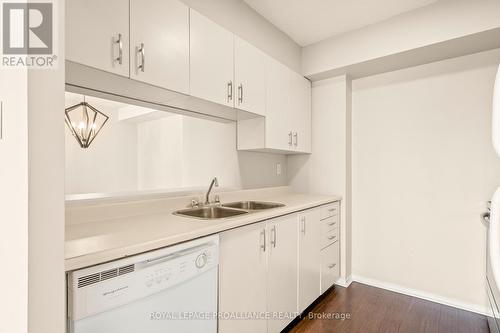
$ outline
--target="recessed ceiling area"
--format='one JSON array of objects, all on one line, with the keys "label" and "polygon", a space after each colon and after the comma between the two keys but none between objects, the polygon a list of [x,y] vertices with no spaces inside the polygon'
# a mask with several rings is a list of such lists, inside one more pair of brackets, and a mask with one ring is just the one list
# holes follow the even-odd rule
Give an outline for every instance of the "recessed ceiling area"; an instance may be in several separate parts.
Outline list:
[{"label": "recessed ceiling area", "polygon": [[342,33],[382,21],[403,13],[437,2],[437,0],[314,0],[244,0],[247,4],[289,36],[302,47]]}]

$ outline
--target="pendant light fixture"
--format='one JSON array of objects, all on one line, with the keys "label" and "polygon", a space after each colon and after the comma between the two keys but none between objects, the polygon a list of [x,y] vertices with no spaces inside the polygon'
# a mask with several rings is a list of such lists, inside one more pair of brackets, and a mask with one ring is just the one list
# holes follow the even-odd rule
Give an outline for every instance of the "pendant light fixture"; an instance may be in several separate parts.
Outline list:
[{"label": "pendant light fixture", "polygon": [[84,101],[65,109],[65,121],[69,129],[79,144],[81,148],[88,148],[109,118],[109,117],[86,102],[84,96]]}]

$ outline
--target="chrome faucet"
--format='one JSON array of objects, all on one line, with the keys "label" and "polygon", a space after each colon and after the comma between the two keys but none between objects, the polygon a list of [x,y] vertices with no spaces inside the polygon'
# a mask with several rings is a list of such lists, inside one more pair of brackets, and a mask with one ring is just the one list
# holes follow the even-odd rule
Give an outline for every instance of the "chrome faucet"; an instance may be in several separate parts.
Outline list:
[{"label": "chrome faucet", "polygon": [[206,205],[210,204],[210,202],[209,197],[212,190],[213,186],[217,187],[219,186],[218,182],[217,177],[214,177],[211,182],[205,197],[205,203]]}]

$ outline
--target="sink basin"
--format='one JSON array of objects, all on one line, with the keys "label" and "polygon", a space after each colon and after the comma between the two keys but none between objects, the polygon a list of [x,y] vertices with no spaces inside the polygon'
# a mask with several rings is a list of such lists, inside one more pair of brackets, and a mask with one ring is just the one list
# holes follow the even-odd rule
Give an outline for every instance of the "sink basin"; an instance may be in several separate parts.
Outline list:
[{"label": "sink basin", "polygon": [[235,202],[221,205],[223,207],[233,208],[252,211],[264,210],[286,206],[284,204],[278,203],[267,202],[249,201],[242,201],[240,202]]},{"label": "sink basin", "polygon": [[209,207],[193,208],[187,209],[174,212],[175,216],[176,215],[201,219],[219,219],[237,216],[240,215],[247,214],[247,211],[224,208],[219,206],[207,206]]}]

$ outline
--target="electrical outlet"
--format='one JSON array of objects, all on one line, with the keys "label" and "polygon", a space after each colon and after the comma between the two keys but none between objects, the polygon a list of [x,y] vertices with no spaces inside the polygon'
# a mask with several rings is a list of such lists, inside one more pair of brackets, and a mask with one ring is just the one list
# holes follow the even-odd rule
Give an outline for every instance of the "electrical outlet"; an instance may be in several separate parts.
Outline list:
[{"label": "electrical outlet", "polygon": [[277,162],[279,163],[276,163],[276,175],[279,176],[282,174],[282,170],[281,163]]}]

